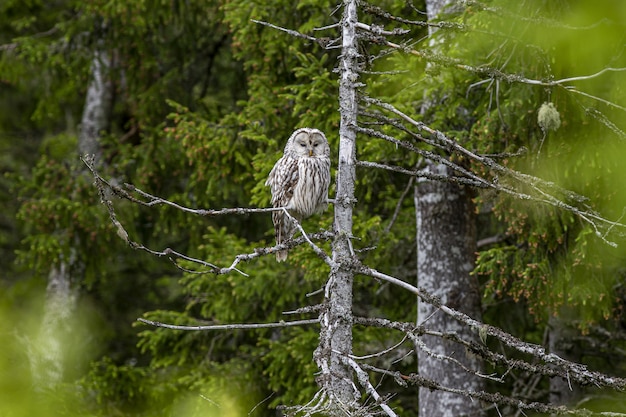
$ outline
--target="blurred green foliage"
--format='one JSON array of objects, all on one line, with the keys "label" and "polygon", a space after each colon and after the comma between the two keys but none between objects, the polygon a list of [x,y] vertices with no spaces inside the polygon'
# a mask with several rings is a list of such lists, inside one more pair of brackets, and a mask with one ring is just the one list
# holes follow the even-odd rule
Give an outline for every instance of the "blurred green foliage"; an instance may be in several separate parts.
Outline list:
[{"label": "blurred green foliage", "polygon": [[[46,415],[50,409],[69,415],[274,415],[276,405],[304,403],[317,391],[312,353],[317,344],[318,327],[278,330],[186,332],[132,324],[138,316],[174,324],[268,322],[285,319],[283,312],[318,303],[326,280],[329,269],[304,246],[291,251],[288,263],[278,265],[268,256],[238,266],[250,276],[185,273],[164,260],[130,249],[117,235],[75,150],[93,49],[102,45],[111,53],[115,96],[110,129],[101,139],[105,159],[102,175],[187,206],[205,208],[268,206],[270,195],[264,182],[291,132],[299,126],[314,126],[327,133],[335,162],[339,123],[336,68],[338,53],[250,21],[254,19],[305,32],[338,22],[340,14],[321,1],[90,1],[65,0],[56,2],[5,0],[0,8],[0,84],[0,200],[7,209],[0,212],[0,263],[6,274],[0,279],[2,332],[8,342],[2,350],[2,392],[15,393],[5,407],[8,415]],[[501,154],[529,150],[521,157],[499,156],[504,165],[543,178],[590,198],[584,203],[611,219],[619,219],[626,205],[623,139],[624,73],[615,71],[571,84],[614,105],[563,88],[520,83],[489,76],[488,69],[546,81],[596,73],[607,67],[626,67],[623,51],[624,8],[617,2],[527,0],[522,2],[494,1],[486,8],[475,2],[449,19],[468,30],[439,30],[433,39],[446,45],[446,55],[429,64],[411,54],[380,54],[382,45],[363,43],[361,52],[366,60],[362,92],[385,100],[442,130],[476,153]],[[476,272],[484,285],[485,319],[529,340],[542,343],[544,321],[566,304],[577,308],[582,328],[600,322],[618,327],[622,324],[624,254],[604,243],[589,226],[568,212],[487,192],[478,194],[481,238],[502,235],[503,241],[480,250]],[[168,247],[221,266],[229,266],[238,253],[249,253],[274,241],[269,214],[206,218],[188,215],[170,207],[145,208],[115,199],[116,213],[132,239],[158,251]],[[392,171],[358,169],[353,245],[365,262],[413,283],[415,279],[415,218],[410,179]],[[82,301],[76,333],[63,342],[76,347],[76,371],[51,395],[33,392],[21,335],[37,328],[48,270],[60,259],[78,259],[74,285]],[[415,321],[415,300],[401,290],[359,276],[355,279],[354,314]],[[359,135],[358,158],[414,168],[420,160],[388,143]],[[355,352],[366,354],[398,343],[396,332],[356,327]],[[537,121],[542,103],[552,103],[560,115],[561,127],[544,135]],[[426,18],[404,1],[385,1],[378,4],[393,14],[417,21]],[[394,396],[394,405],[414,416],[417,397],[406,391]],[[306,230],[332,229],[331,211],[305,221]],[[426,28],[412,33],[415,49],[427,49]],[[364,23],[390,25],[378,15],[361,13]],[[395,390],[393,380],[374,381],[383,393]],[[411,373],[416,365],[410,358],[394,366]],[[482,166],[471,167],[485,176],[494,175]],[[425,97],[441,97],[441,102],[425,104]],[[477,70],[460,70],[453,59]],[[27,329],[14,330],[16,322],[27,322]],[[620,368],[609,360],[597,366]],[[329,253],[329,242],[318,242]],[[322,36],[337,36],[331,28]]]}]

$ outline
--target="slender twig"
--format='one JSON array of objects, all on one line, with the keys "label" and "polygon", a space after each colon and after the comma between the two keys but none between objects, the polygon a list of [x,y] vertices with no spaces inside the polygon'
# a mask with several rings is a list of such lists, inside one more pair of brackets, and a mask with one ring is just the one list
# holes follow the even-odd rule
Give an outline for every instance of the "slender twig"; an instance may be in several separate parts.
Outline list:
[{"label": "slender twig", "polygon": [[319,320],[315,319],[292,321],[283,321],[271,323],[238,324],[205,325],[188,326],[186,325],[174,325],[150,320],[142,318],[138,318],[137,321],[157,327],[167,328],[172,330],[195,331],[222,330],[254,329],[269,328],[277,328],[299,326],[313,324],[318,324]]},{"label": "slender twig", "polygon": [[412,187],[416,176],[411,176],[396,205],[396,207],[390,221],[389,222],[384,229],[385,234],[389,233],[397,219],[401,210],[402,205],[409,191]]},{"label": "slender twig", "polygon": [[586,80],[595,78],[609,71],[626,71],[626,68],[606,68],[597,73],[586,76],[579,76],[566,78],[558,80],[543,80],[531,79],[518,74],[509,74],[497,69],[485,66],[474,66],[463,63],[459,60],[436,54],[428,50],[417,50],[410,47],[392,42],[382,38],[381,42],[390,47],[408,54],[419,57],[431,63],[439,65],[453,67],[468,72],[489,77],[489,78],[508,82],[547,87],[561,87],[571,92],[583,95],[592,99],[626,112],[626,107],[621,106],[596,96],[572,88],[563,84],[570,82]]},{"label": "slender twig", "polygon": [[[323,259],[330,259],[311,239],[329,240],[334,234],[326,231],[310,235],[306,234],[298,222],[292,218],[302,233],[302,237],[290,240],[274,246],[257,248],[251,253],[236,255],[229,267],[221,268],[214,264],[179,252],[173,249],[169,248],[160,251],[151,249],[131,239],[128,233],[117,219],[114,207],[107,195],[105,187],[111,190],[114,194],[126,199],[146,205],[166,204],[186,212],[197,214],[201,211],[223,214],[238,214],[242,211],[254,212],[284,210],[283,208],[261,209],[253,209],[237,208],[212,211],[208,210],[196,210],[187,208],[144,192],[133,187],[133,191],[138,192],[141,196],[150,199],[147,203],[130,196],[126,191],[112,184],[101,177],[94,168],[94,161],[89,156],[82,159],[95,178],[95,184],[100,195],[101,201],[107,209],[110,218],[116,229],[118,235],[134,249],[144,251],[152,255],[160,257],[166,256],[177,268],[189,273],[203,274],[208,273],[219,275],[235,271],[246,277],[250,276],[236,267],[242,262],[247,262],[258,257],[274,253],[279,250],[290,249],[305,243],[309,243]],[[182,259],[209,268],[206,270],[192,270],[178,264],[177,259]]]},{"label": "slender twig", "polygon": [[443,362],[448,362],[454,364],[460,368],[467,373],[473,375],[477,376],[481,378],[489,379],[498,382],[503,382],[502,378],[495,377],[491,375],[487,375],[480,372],[476,370],[471,369],[466,366],[458,360],[448,355],[443,354],[435,352],[431,349],[418,337],[410,332],[409,336],[417,348],[425,353],[429,356]]},{"label": "slender twig", "polygon": [[569,82],[580,81],[592,79],[602,75],[607,72],[619,72],[626,71],[626,68],[617,68],[607,67],[593,74],[585,76],[579,76],[560,79],[551,82],[555,85]]},{"label": "slender twig", "polygon": [[258,403],[248,412],[248,416],[251,416],[257,408],[270,399],[277,393],[275,392],[273,392],[264,399]]},{"label": "slender twig", "polygon": [[282,208],[285,215],[290,218],[290,219],[296,226],[302,235],[302,236],[317,255],[323,260],[331,267],[336,267],[336,264],[330,256],[326,254],[323,250],[310,240],[309,236],[303,228],[298,220],[292,216],[286,208]]},{"label": "slender twig", "polygon": [[397,278],[380,272],[365,266],[361,265],[356,269],[359,273],[392,283],[418,296],[427,303],[431,304],[460,322],[489,336],[496,338],[506,345],[522,353],[528,354],[546,363],[559,369],[559,376],[567,378],[568,373],[577,383],[587,384],[591,383],[620,390],[626,389],[626,379],[608,376],[598,372],[590,371],[584,365],[568,361],[554,354],[546,352],[544,347],[538,345],[525,342],[496,327],[485,324],[445,305],[437,298],[433,296],[423,289],[418,288]]},{"label": "slender twig", "polygon": [[[330,45],[334,43],[335,41],[328,38],[318,38],[298,32],[298,31],[277,26],[267,22],[251,19],[252,22],[278,30],[286,33],[292,36],[314,42],[326,49],[330,48]],[[321,28],[319,30],[327,29],[333,26]]]},{"label": "slender twig", "polygon": [[424,27],[440,28],[453,29],[462,31],[467,30],[467,26],[459,23],[443,21],[437,22],[415,20],[411,20],[392,15],[379,7],[364,3],[362,5],[365,13],[376,15],[394,21],[409,25]]},{"label": "slender twig", "polygon": [[479,188],[494,188],[485,180],[481,181],[464,177],[456,176],[452,176],[430,172],[421,169],[415,170],[411,170],[401,167],[369,161],[359,161],[355,162],[357,166],[380,169],[396,172],[414,177],[460,184],[473,186]]},{"label": "slender twig", "polygon": [[[140,189],[132,184],[124,183],[126,190],[106,180],[99,174],[95,168],[94,163],[89,157],[86,156],[81,158],[96,180],[96,185],[100,184],[105,186],[111,190],[113,194],[120,198],[148,207],[159,205],[166,205],[181,211],[193,214],[204,216],[237,215],[256,213],[268,213],[282,210],[282,207],[256,208],[237,208],[209,209],[193,209],[154,195]],[[129,193],[131,192],[135,193],[148,200],[146,201],[136,198]]]},{"label": "slender twig", "polygon": [[365,390],[376,402],[381,409],[390,417],[397,417],[397,414],[387,405],[385,401],[376,390],[372,385],[369,380],[367,373],[352,359],[348,357],[342,356],[341,357],[355,372],[359,383]]},{"label": "slender twig", "polygon": [[626,111],[626,107],[617,104],[601,98],[582,91],[569,87],[562,87],[564,88],[569,92],[581,95],[591,99],[594,100],[598,101],[608,106],[618,109],[622,111]]},{"label": "slender twig", "polygon": [[626,414],[610,412],[594,412],[583,408],[575,409],[537,402],[526,402],[514,397],[506,396],[499,393],[492,393],[484,391],[475,391],[445,386],[437,381],[423,377],[417,374],[413,374],[405,375],[400,372],[383,369],[367,364],[360,364],[361,368],[368,371],[390,376],[400,385],[404,387],[409,383],[430,389],[453,393],[467,398],[480,400],[488,404],[496,404],[505,405],[523,410],[556,415],[569,415],[585,417],[593,416],[616,417],[625,417]]},{"label": "slender twig", "polygon": [[382,351],[372,354],[361,356],[352,355],[348,355],[351,359],[360,360],[369,359],[386,355],[396,349],[403,344],[406,340],[408,336],[406,334],[401,341],[394,345]]},{"label": "slender twig", "polygon": [[[463,175],[483,183],[487,186],[512,195],[520,199],[536,201],[569,211],[589,224],[594,230],[599,238],[611,246],[615,247],[617,243],[607,240],[600,230],[600,226],[604,228],[611,226],[622,228],[626,228],[624,224],[606,219],[587,207],[582,209],[558,199],[551,192],[559,193],[578,203],[585,202],[585,198],[569,190],[562,189],[555,184],[530,175],[513,170],[502,165],[492,159],[468,150],[440,131],[431,128],[407,115],[390,104],[367,97],[362,97],[362,100],[369,104],[373,104],[391,112],[419,130],[427,132],[438,142],[441,149],[457,153],[463,156],[483,165],[501,176],[510,178],[536,192],[537,196],[519,192],[502,184],[486,180],[445,159],[440,157],[438,161],[446,164]],[[371,129],[357,128],[361,132],[371,134],[384,139],[424,156],[424,151],[403,141],[398,140]]]},{"label": "slender twig", "polygon": [[[193,209],[179,204],[153,195],[138,188],[131,184],[126,183],[125,187],[129,190],[136,193],[150,200],[146,201],[135,199],[123,194],[122,197],[145,206],[149,207],[157,205],[166,205],[188,213],[204,216],[239,215],[257,213],[265,213],[278,211],[282,210],[282,207],[256,208],[240,208],[206,209]],[[113,184],[107,183],[108,186],[112,188],[116,188]]]}]

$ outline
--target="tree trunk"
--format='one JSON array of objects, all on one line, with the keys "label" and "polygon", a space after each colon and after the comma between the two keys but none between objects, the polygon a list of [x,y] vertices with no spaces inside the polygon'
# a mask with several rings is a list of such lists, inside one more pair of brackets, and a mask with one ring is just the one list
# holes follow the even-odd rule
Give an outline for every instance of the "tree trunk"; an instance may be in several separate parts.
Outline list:
[{"label": "tree trunk", "polygon": [[[470,273],[474,267],[476,244],[475,212],[470,190],[452,183],[433,181],[426,181],[417,186],[417,204],[418,286],[439,297],[443,303],[481,321],[480,296],[477,280]],[[482,360],[478,357],[468,354],[462,346],[438,337],[423,336],[422,340],[431,352],[418,351],[419,374],[446,386],[464,390],[479,391],[484,389],[484,380],[465,371],[456,364],[432,355],[443,355],[455,359],[469,369],[480,372],[483,368]],[[419,417],[458,416],[472,416],[481,415],[481,405],[479,401],[471,401],[464,397],[454,394],[421,387],[419,391]],[[430,304],[418,300],[418,323],[440,332],[454,332],[462,338],[480,343],[476,335],[472,330],[446,315],[440,313]],[[451,175],[444,166],[430,164],[427,169],[434,173]]]},{"label": "tree trunk", "polygon": [[109,76],[110,62],[108,54],[102,50],[95,50],[91,66],[91,79],[87,91],[85,104],[81,121],[81,125],[78,144],[78,151],[81,156],[88,155],[94,155],[96,161],[100,161],[101,155],[100,136],[102,132],[108,129],[113,93],[112,83]]},{"label": "tree trunk", "polygon": [[69,274],[66,262],[61,262],[58,266],[53,266],[49,273],[42,323],[36,340],[31,342],[28,347],[30,364],[34,387],[39,390],[43,390],[54,387],[63,380],[66,357],[63,345],[63,335],[71,331],[67,327],[75,305],[75,296],[70,286]]},{"label": "tree trunk", "polygon": [[357,122],[357,99],[355,83],[358,77],[358,57],[356,32],[357,14],[357,0],[345,0],[342,22],[342,54],[340,60],[339,100],[341,121],[340,126],[340,139],[337,178],[337,189],[334,207],[334,223],[333,260],[335,264],[330,273],[325,295],[328,310],[322,313],[321,321],[320,344],[316,353],[316,360],[322,371],[320,384],[334,404],[333,414],[346,415],[356,406],[356,398],[353,381],[353,372],[346,360],[352,352],[352,297],[353,273],[351,269],[353,253],[350,239],[352,235],[352,214],[354,201],[355,173],[355,153],[356,134],[353,128]]},{"label": "tree trunk", "polygon": [[[58,385],[63,379],[66,367],[65,360],[70,359],[66,357],[64,335],[71,331],[68,324],[76,306],[76,293],[72,288],[72,282],[80,281],[84,267],[79,254],[80,242],[75,240],[68,259],[61,257],[51,267],[48,277],[48,284],[46,290],[46,297],[41,327],[35,344],[29,347],[29,357],[36,389],[50,389]],[[91,67],[91,79],[88,86],[78,142],[78,150],[81,155],[93,155],[97,158],[101,158],[100,134],[108,128],[109,118],[113,94],[108,72],[110,65],[107,54],[102,51],[95,51]]]},{"label": "tree trunk", "polygon": [[[416,198],[418,286],[439,297],[443,303],[466,314],[475,319],[481,320],[480,293],[476,278],[470,274],[474,267],[477,235],[476,231],[475,210],[470,189],[452,183],[432,181],[424,181],[416,187]],[[422,340],[429,350],[418,349],[418,371],[420,375],[449,387],[474,391],[484,390],[484,380],[463,370],[459,365],[432,355],[444,355],[461,363],[466,368],[480,373],[484,366],[481,359],[467,353],[464,348],[445,339],[425,335]],[[480,401],[470,401],[466,397],[419,387],[419,417],[458,416],[470,416],[483,415]],[[440,332],[454,332],[462,338],[480,343],[473,331],[446,315],[437,313],[433,306],[418,299],[418,323]],[[426,0],[428,20],[434,19],[450,4],[451,0]],[[450,176],[454,174],[445,166],[428,161],[427,171]],[[436,50],[438,45],[431,38],[430,47]],[[429,27],[429,34],[433,34],[437,28]]]}]

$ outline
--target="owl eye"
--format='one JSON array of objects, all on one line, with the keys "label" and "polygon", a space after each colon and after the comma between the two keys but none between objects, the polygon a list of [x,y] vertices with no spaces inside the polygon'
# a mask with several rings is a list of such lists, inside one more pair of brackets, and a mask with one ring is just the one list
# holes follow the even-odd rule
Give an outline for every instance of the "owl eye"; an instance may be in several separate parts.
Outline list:
[{"label": "owl eye", "polygon": [[300,146],[305,147],[306,147],[306,144],[302,142],[301,141]]},{"label": "owl eye", "polygon": [[313,146],[316,147],[320,144],[318,143],[314,143]]}]

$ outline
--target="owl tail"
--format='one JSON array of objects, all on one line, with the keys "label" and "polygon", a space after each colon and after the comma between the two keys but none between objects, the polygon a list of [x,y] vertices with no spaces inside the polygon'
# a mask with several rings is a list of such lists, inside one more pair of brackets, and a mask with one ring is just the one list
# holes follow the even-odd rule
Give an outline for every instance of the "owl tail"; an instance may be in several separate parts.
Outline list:
[{"label": "owl tail", "polygon": [[[274,219],[275,230],[276,240],[277,246],[284,242],[292,238],[294,234],[296,228],[294,224],[291,220],[287,218],[280,212],[275,212],[273,219]],[[286,249],[276,251],[276,258],[277,262],[283,262],[287,260],[288,256],[288,250]]]},{"label": "owl tail", "polygon": [[277,262],[285,262],[288,257],[288,250],[281,250],[276,252],[276,258]]}]

